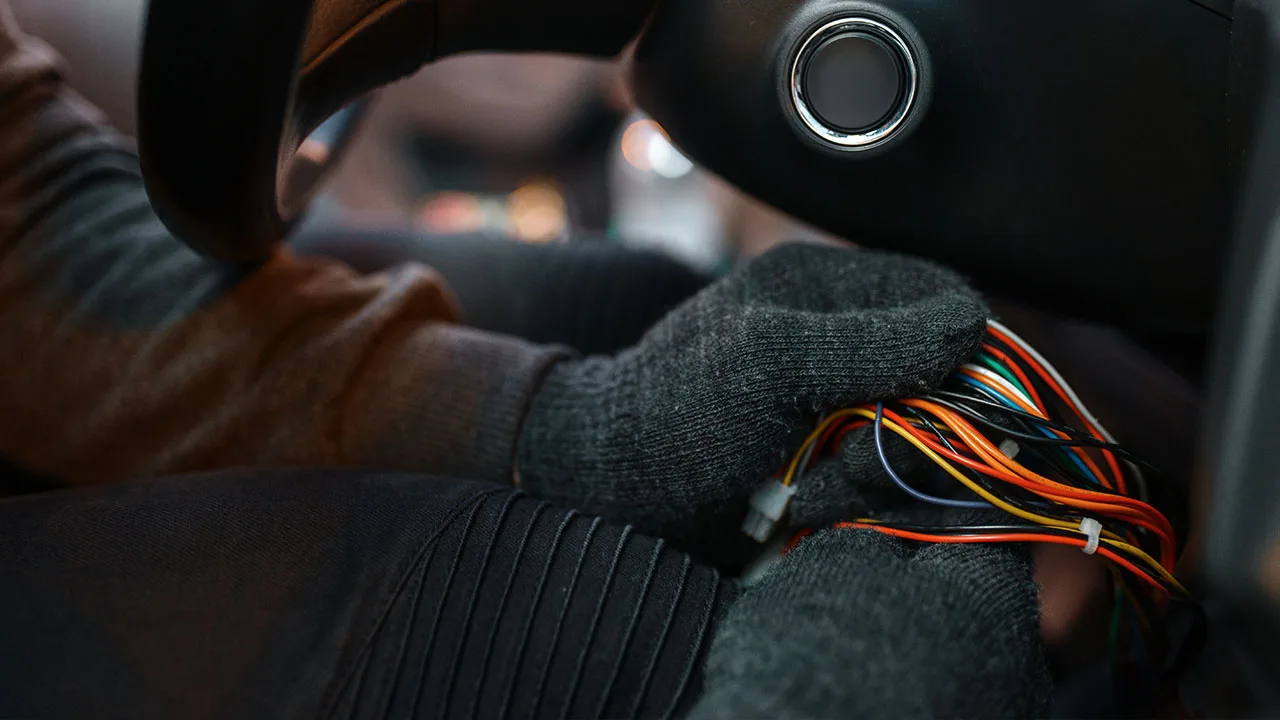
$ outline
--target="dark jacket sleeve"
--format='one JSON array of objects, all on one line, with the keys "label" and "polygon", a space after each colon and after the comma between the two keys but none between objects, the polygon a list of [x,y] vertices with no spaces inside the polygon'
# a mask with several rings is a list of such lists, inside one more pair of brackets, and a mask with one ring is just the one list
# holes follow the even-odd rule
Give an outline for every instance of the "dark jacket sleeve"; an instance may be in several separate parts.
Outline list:
[{"label": "dark jacket sleeve", "polygon": [[44,44],[20,35],[4,0],[0,0],[0,350],[0,454],[33,472],[75,484],[232,466],[359,465],[507,481],[520,420],[541,375],[561,351],[457,326],[452,296],[438,276],[423,266],[406,266],[365,277],[335,263],[280,254],[252,271],[203,260],[173,238],[157,219],[146,198],[134,152],[86,103],[62,84],[58,60]]}]

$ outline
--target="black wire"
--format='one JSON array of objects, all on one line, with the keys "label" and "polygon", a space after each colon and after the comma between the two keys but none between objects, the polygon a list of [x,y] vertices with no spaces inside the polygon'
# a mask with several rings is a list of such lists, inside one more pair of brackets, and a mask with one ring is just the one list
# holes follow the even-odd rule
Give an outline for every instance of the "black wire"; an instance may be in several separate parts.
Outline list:
[{"label": "black wire", "polygon": [[[962,465],[955,465],[959,470],[984,489],[1020,509],[1036,512],[1060,519],[1073,519],[1063,517],[1052,512],[1053,507],[1065,507],[1060,504],[1049,501],[1023,488],[1003,482],[998,483],[984,475]],[[960,454],[944,435],[941,430],[924,414],[909,406],[903,405],[899,408],[904,413],[914,417],[933,433],[947,449],[956,454]]]},{"label": "black wire", "polygon": [[[1040,460],[1068,485],[1084,490],[1097,491],[1103,490],[1073,462],[1068,449],[1074,447],[1088,447],[1108,450],[1131,462],[1137,462],[1159,472],[1149,464],[1135,458],[1121,446],[1086,435],[1084,431],[1009,407],[1002,402],[1000,397],[988,389],[964,383],[959,386],[960,392],[938,390],[925,397],[1004,436],[1022,441],[1022,448]],[[1044,499],[1032,492],[1004,483],[994,483],[979,473],[966,473],[985,489],[1020,508],[1057,516],[1052,511],[1046,512]],[[1134,544],[1149,552],[1158,550],[1159,541],[1155,534],[1144,528],[1107,517],[1103,521],[1104,527],[1122,536],[1129,535]],[[942,434],[939,428],[920,413],[909,408],[910,414],[927,427],[951,450],[956,451]],[[1056,429],[1072,439],[1044,437],[1034,432],[1032,425]],[[971,404],[1002,413],[1001,422],[985,415]],[[1046,453],[1037,446],[1052,446],[1057,453]],[[1059,503],[1049,507],[1066,507]],[[1079,519],[1068,515],[1066,519]]]},{"label": "black wire", "polygon": [[[1026,421],[1078,435],[1082,432],[1073,428],[1045,422],[1042,418],[1010,408],[1000,403],[966,394],[939,390],[927,398],[1006,435],[1026,441],[1024,449],[1032,452],[1056,470],[1067,484],[1084,490],[1101,491],[1088,477],[1083,476],[1067,454],[1067,448],[1085,446],[1109,450],[1129,461],[1140,465],[1159,475],[1159,469],[1147,462],[1135,457],[1119,445],[1112,443],[1103,443],[1092,437],[1079,443],[1069,443],[1031,434]],[[1010,416],[1009,421],[1017,424],[1028,432],[1020,433],[993,421],[972,408],[959,407],[940,398],[936,395],[953,398],[960,404],[971,402],[1002,412]],[[1151,485],[1148,477],[1151,496],[1148,501],[1164,515],[1170,517],[1167,505],[1159,502],[1160,490],[1164,485]],[[1134,527],[1140,538],[1153,542],[1138,542],[1139,546],[1148,551],[1158,548],[1158,539],[1145,528]],[[1048,455],[1037,450],[1036,445],[1054,445],[1067,462],[1060,464],[1050,459]],[[1180,555],[1185,539],[1185,529],[1179,525],[1176,529],[1178,540],[1177,550]],[[973,386],[965,385],[963,389],[977,391]]]},{"label": "black wire", "polygon": [[[1020,509],[1046,515],[1057,519],[1078,522],[1082,516],[1069,512],[1055,512],[1055,508],[1068,508],[1063,504],[1048,500],[1026,489],[1004,482],[998,482],[963,465],[956,465],[958,469],[982,488]],[[961,454],[943,435],[940,429],[924,414],[909,406],[903,405],[898,408],[905,414],[913,416],[934,433],[946,448],[957,454]],[[1076,487],[1084,487],[1088,480],[1080,479],[1071,484]],[[1039,451],[1032,446],[1027,450]],[[1121,528],[1121,534],[1127,528]]]},{"label": "black wire", "polygon": [[[1041,496],[1027,490],[1001,482],[997,483],[980,474],[975,473],[969,476],[982,487],[1018,508],[1077,523],[1084,515],[1066,505],[1050,501],[1048,505]],[[1078,489],[1121,496],[1118,492],[1101,487],[1065,458],[1067,462],[1060,464],[1029,441],[1022,449],[1035,455],[1050,465],[1067,485]],[[1105,517],[1100,520],[1105,528],[1121,536],[1133,533],[1134,544],[1150,554],[1158,553],[1160,548],[1159,538],[1148,529],[1120,520]],[[1006,435],[1025,438],[1026,434],[1012,430],[974,412],[967,413],[948,402],[935,397],[929,399],[979,421]],[[1063,444],[1049,443],[1065,456],[1067,448]],[[1011,422],[1018,422],[1019,418],[1013,418]]]},{"label": "black wire", "polygon": [[[1021,448],[1043,461],[1048,467],[1055,471],[1059,479],[1072,486],[1081,489],[1093,489],[1098,484],[1089,477],[1083,475],[1079,467],[1074,463],[1067,447],[1061,446],[1054,447],[1055,454],[1047,453],[1039,447],[1040,443],[1023,443]],[[1015,416],[1009,419],[1026,433],[1035,437],[1041,437],[1033,432],[1032,427],[1020,418]]]},{"label": "black wire", "polygon": [[[1157,555],[1160,550],[1159,538],[1148,529],[1125,521],[1104,516],[1095,518],[1103,524],[1104,528],[1122,537],[1131,532],[1136,533],[1136,545],[1150,554]],[[1060,519],[1079,522],[1087,513],[1073,509],[1063,513],[1046,512],[1044,505],[1017,504],[1005,492],[1014,491],[1030,499],[1043,501],[1042,497],[1024,489],[1001,482],[1008,489],[993,487],[994,483],[982,482],[984,488],[1021,508]],[[1100,490],[1097,484],[1082,475],[1074,465],[1068,464],[1063,467],[1056,464],[1052,456],[1033,445],[1025,445],[1022,450],[1034,455],[1055,469],[1066,484],[1081,490],[1094,491]],[[1072,507],[1055,503],[1054,507],[1069,508]]]},{"label": "black wire", "polygon": [[926,428],[932,432],[947,449],[954,453],[960,454],[938,427],[928,419],[929,418],[915,408],[905,405],[900,406],[901,411],[920,421]]},{"label": "black wire", "polygon": [[[940,390],[939,393],[958,400],[974,402],[999,410],[1006,411],[1010,417],[1008,421],[1015,423],[1024,430],[1023,439],[1034,438],[1034,442],[1023,443],[1027,449],[1034,449],[1041,439],[1050,439],[1032,431],[1028,423],[1061,428],[1068,432],[1079,435],[1080,431],[1070,427],[1046,421],[1040,417],[1009,408],[1002,403],[994,402],[999,397],[989,391],[966,384],[962,387],[966,391],[982,392],[994,400],[989,400],[960,393],[954,393]],[[1066,446],[1058,445],[1056,454],[1062,458],[1065,464],[1060,464],[1050,460],[1046,454],[1036,452],[1038,456],[1045,460],[1072,486],[1087,489],[1097,484],[1083,474],[1080,468],[1074,464]],[[1006,434],[1013,435],[1006,426],[997,424]],[[1090,436],[1089,442],[1097,440]],[[932,397],[934,401],[940,398]]]},{"label": "black wire", "polygon": [[1060,455],[1052,455],[1033,444],[1027,444],[1021,449],[1031,454],[1044,463],[1056,475],[1058,480],[1079,489],[1094,489],[1096,485],[1080,475],[1079,470],[1070,464],[1068,460]]},{"label": "black wire", "polygon": [[[1068,484],[1081,489],[1093,491],[1104,491],[1088,478],[1082,475],[1067,456],[1067,448],[1073,446],[1090,446],[1109,450],[1129,461],[1141,465],[1159,475],[1159,469],[1144,461],[1136,458],[1122,447],[1112,443],[1102,443],[1093,438],[1079,445],[1058,441],[1012,430],[984,416],[971,408],[959,407],[937,396],[955,397],[960,402],[974,402],[1006,413],[1011,416],[1010,421],[1019,423],[1025,430],[1030,430],[1020,421],[1024,419],[1044,425],[1044,420],[1032,415],[1011,409],[1004,405],[943,390],[939,390],[926,398],[1006,435],[1026,441],[1024,449],[1032,452],[1055,469]],[[1037,450],[1036,445],[1051,445],[1056,447],[1067,462],[1063,465],[1053,461],[1045,454]],[[1164,504],[1157,504],[1161,485],[1153,487],[1147,478],[1152,495],[1149,500],[1163,515],[1170,517]],[[1178,530],[1179,545],[1178,550],[1181,554],[1181,545],[1185,540],[1183,530]],[[1143,528],[1135,528],[1144,538],[1148,536]],[[1144,549],[1149,550],[1154,546],[1140,544]]]},{"label": "black wire", "polygon": [[[956,392],[938,389],[931,394],[975,403],[992,408],[1042,426],[1053,429],[1084,439],[1097,440],[1086,432],[1068,425],[1047,420],[1038,416],[1008,406],[1000,402]],[[966,385],[966,389],[973,389],[972,386]]]},{"label": "black wire", "polygon": [[1132,455],[1118,445],[1097,440],[1093,438],[1068,439],[1040,436],[1011,429],[988,418],[977,411],[946,399],[931,395],[927,399],[954,411],[987,427],[1014,438],[1030,443],[1063,447],[1087,447],[1105,449],[1123,457],[1128,460],[1132,460]]}]

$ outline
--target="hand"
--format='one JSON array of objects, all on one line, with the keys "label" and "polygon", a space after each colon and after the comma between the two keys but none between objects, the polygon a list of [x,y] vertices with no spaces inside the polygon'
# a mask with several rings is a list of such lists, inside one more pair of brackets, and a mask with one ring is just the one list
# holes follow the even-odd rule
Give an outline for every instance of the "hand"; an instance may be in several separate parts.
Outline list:
[{"label": "hand", "polygon": [[895,255],[807,245],[786,245],[760,257],[688,300],[650,330],[636,346],[615,356],[564,361],[553,368],[534,400],[524,423],[516,467],[521,484],[531,493],[669,537],[689,534],[697,518],[740,499],[782,465],[821,412],[878,399],[915,395],[931,389],[976,349],[985,331],[987,307],[956,274],[930,263]]},{"label": "hand", "polygon": [[[844,438],[838,456],[824,459],[796,479],[796,492],[790,505],[790,524],[795,528],[819,528],[869,515],[884,520],[895,519],[923,525],[1004,524],[1009,518],[997,510],[982,511],[977,521],[973,511],[954,511],[921,504],[897,487],[886,472],[876,449],[872,427],[856,430]],[[1087,659],[1091,642],[1078,631],[1092,609],[1106,605],[1105,565],[1099,558],[1083,554],[1078,548],[1036,543],[1030,549],[1036,585],[1039,590],[1040,627],[1043,640],[1055,653],[1058,661],[1079,655]],[[937,469],[922,453],[892,433],[885,433],[883,438],[886,457],[897,474],[917,488],[927,487],[922,478]]]},{"label": "hand", "polygon": [[1037,622],[1036,592],[1025,548],[1000,545],[920,545],[865,530],[824,530],[805,540],[742,594],[720,625],[706,664],[704,695],[690,717],[696,720],[748,717],[825,718],[841,717],[876,718],[953,717],[990,718],[1041,717],[1046,710],[1051,684]]}]

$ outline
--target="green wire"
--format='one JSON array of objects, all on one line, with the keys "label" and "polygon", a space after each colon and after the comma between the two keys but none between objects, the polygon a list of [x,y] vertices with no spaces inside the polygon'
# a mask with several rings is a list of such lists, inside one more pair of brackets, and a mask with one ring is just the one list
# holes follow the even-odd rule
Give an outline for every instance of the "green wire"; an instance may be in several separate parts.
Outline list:
[{"label": "green wire", "polygon": [[1030,394],[1018,379],[1003,365],[986,353],[980,353],[977,357],[978,360],[1009,381],[1016,388],[1022,392],[1025,396],[1030,397]]}]

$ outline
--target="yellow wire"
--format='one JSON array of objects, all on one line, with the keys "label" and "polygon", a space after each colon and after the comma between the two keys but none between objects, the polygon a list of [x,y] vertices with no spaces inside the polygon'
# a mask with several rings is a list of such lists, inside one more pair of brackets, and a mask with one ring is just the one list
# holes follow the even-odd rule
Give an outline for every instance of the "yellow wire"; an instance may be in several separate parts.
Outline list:
[{"label": "yellow wire", "polygon": [[[983,449],[980,444],[970,439],[970,435],[981,438],[981,434],[974,428],[944,408],[936,408],[933,412],[954,432],[961,436],[973,451],[981,456],[989,464],[996,468],[996,462],[1027,480],[1056,488],[1069,489],[1069,487],[1030,472],[1015,461]],[[1155,520],[1149,515],[1129,506],[1111,504],[1116,514],[1138,514],[1156,526]],[[1172,578],[1171,574],[1158,561],[1157,564],[1164,576]],[[1104,533],[1104,537],[1119,541],[1124,539],[1117,535]],[[1109,504],[1100,498],[1086,502],[1096,504]],[[1143,556],[1150,557],[1134,545],[1128,544]],[[1161,541],[1167,544],[1161,547],[1172,547],[1172,541]],[[1102,494],[1090,492],[1094,497]],[[1106,511],[1099,509],[1095,511],[1106,513]],[[1061,502],[1068,505],[1073,503]]]},{"label": "yellow wire", "polygon": [[1190,595],[1189,591],[1182,585],[1174,575],[1143,550],[1133,545],[1123,541],[1105,538],[1100,541],[1114,548],[1123,550],[1133,555],[1151,568],[1172,586],[1185,595]]},{"label": "yellow wire", "polygon": [[[883,419],[883,425],[908,441],[952,476],[981,497],[1007,513],[1038,524],[1073,531],[1081,534],[1078,525],[1021,509],[1009,504],[972,481],[945,459],[941,457],[912,434],[891,420]],[[1100,541],[1130,554],[1146,564],[1172,586],[1185,594],[1190,594],[1172,574],[1142,549],[1128,543],[1110,530],[1102,530]],[[851,413],[875,421],[875,413],[865,408],[854,408]]]},{"label": "yellow wire", "polygon": [[[1079,533],[1079,525],[1042,515],[1013,506],[974,482],[908,431],[890,419],[882,419],[883,425],[909,442],[947,473],[994,506],[1012,515],[1036,524],[1063,529]],[[782,481],[783,486],[791,486],[798,469],[799,463],[805,452],[832,424],[846,417],[859,416],[876,422],[875,412],[863,407],[845,409],[835,412],[820,423],[806,438],[790,463]],[[1190,594],[1172,574],[1142,549],[1126,542],[1113,532],[1104,529],[1101,533],[1100,541],[1130,554],[1146,564],[1172,586],[1185,594]]]},{"label": "yellow wire", "polygon": [[[1157,524],[1153,517],[1139,508],[1114,502],[1110,499],[1115,495],[1076,488],[1052,480],[1032,471],[1000,452],[985,448],[972,438],[984,440],[994,448],[994,444],[982,436],[980,431],[946,408],[936,406],[925,411],[933,413],[940,420],[939,424],[957,434],[966,445],[996,471],[1002,469],[1023,479],[1047,488],[1042,497],[1084,509],[1089,507],[1064,500],[1051,490],[1060,490],[1084,493],[1089,497],[1074,499],[1078,502],[1109,506],[1111,512],[1118,515],[1123,514],[1138,515]],[[1095,512],[1109,512],[1095,507]]]},{"label": "yellow wire", "polygon": [[[984,499],[1007,513],[1037,524],[1064,529],[1078,530],[1078,525],[1021,509],[1006,502],[971,480],[948,461],[940,456],[909,432],[891,420],[883,419],[883,425],[908,441],[953,477]],[[852,411],[859,416],[870,418],[875,423],[875,413],[865,408],[856,408]],[[1120,540],[1119,536],[1104,530],[1104,535]]]}]

